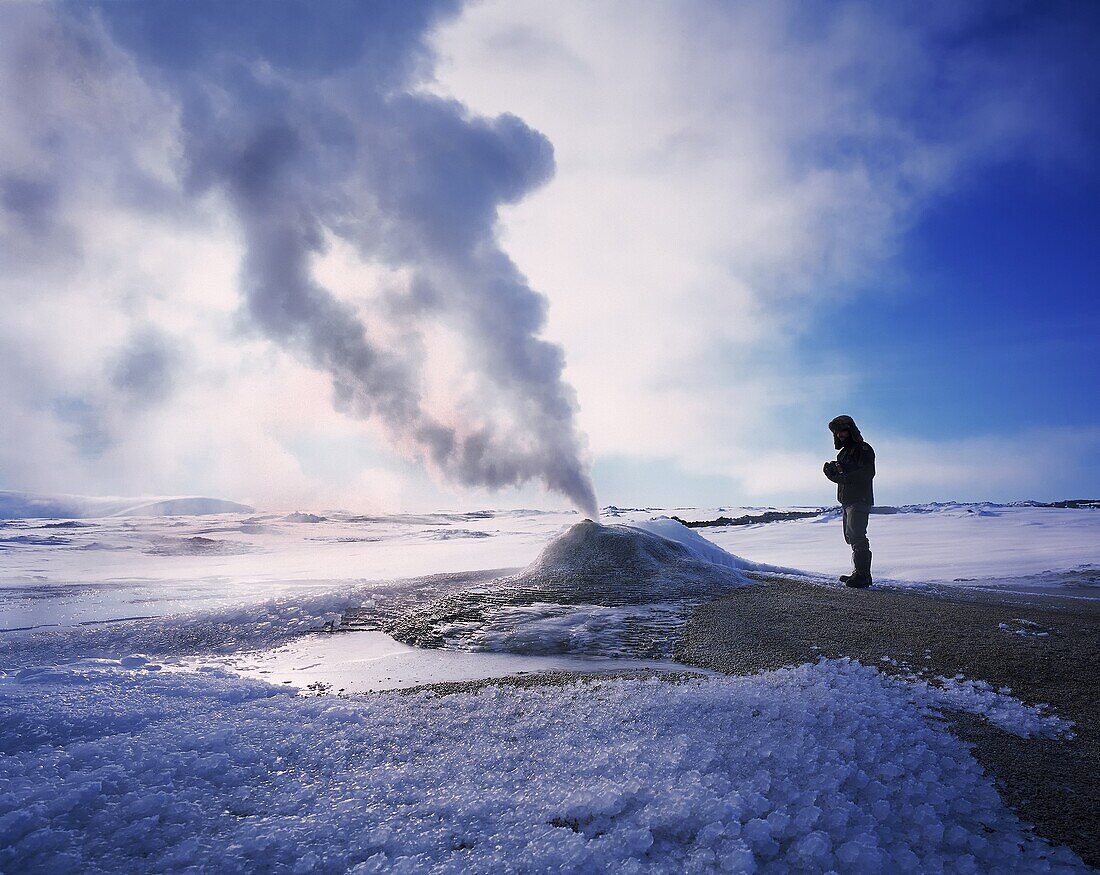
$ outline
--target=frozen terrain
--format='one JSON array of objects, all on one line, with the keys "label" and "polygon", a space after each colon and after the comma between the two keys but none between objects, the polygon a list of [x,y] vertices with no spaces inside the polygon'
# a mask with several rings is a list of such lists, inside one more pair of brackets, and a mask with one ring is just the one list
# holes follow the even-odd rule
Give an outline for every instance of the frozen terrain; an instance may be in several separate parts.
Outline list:
[{"label": "frozen terrain", "polygon": [[[677,680],[609,678],[586,684],[489,688],[447,695],[395,692],[418,684],[546,671],[672,668],[668,643],[691,606],[784,567],[824,584],[847,563],[836,514],[752,525],[688,529],[667,517],[702,520],[762,512],[752,508],[608,510],[600,527],[571,514],[528,511],[365,516],[319,510],[175,515],[187,505],[161,504],[150,515],[11,519],[0,527],[0,871],[160,871],[192,866],[230,871],[463,871],[620,869],[624,871],[1078,871],[1081,861],[1035,836],[1001,801],[990,779],[936,713],[966,711],[1020,736],[1068,737],[1074,728],[1056,715],[968,677],[939,682],[891,677],[857,663],[834,659],[740,679],[705,673]],[[885,585],[1030,586],[1083,598],[1096,597],[1100,510],[941,504],[871,517],[870,537]],[[357,695],[304,698],[295,692],[340,689]]]},{"label": "frozen terrain", "polygon": [[[1100,586],[1100,508],[1075,509],[1005,505],[948,503],[876,510],[870,519],[868,533],[874,555],[875,577],[907,582],[948,582],[990,585],[1009,583],[1036,585]],[[849,553],[840,535],[839,509],[818,517],[764,525],[702,529],[707,538],[733,552],[759,562],[781,564],[832,575],[849,570]]]},{"label": "frozen terrain", "polygon": [[[579,519],[574,513],[476,511],[417,515],[362,516],[345,513],[234,513],[200,516],[177,516],[0,520],[0,628],[119,619],[257,602],[281,594],[341,590],[375,581],[487,569],[518,569],[531,563],[554,536]],[[1100,510],[949,504],[917,506],[908,512],[872,515],[869,529],[877,579],[902,583],[943,581],[984,586],[1024,581],[1040,585],[1076,587],[1083,594],[1096,587],[1100,564]],[[770,564],[831,577],[848,569],[850,560],[835,511],[812,518],[745,526],[695,529],[684,536],[724,548],[710,557],[732,554],[751,564]],[[628,525],[674,515],[689,520],[762,513],[764,508],[719,508],[605,510],[603,521]],[[670,521],[656,521],[665,534],[684,529]]]},{"label": "frozen terrain", "polygon": [[[498,689],[449,696],[392,694],[352,700],[294,698],[271,686],[216,674],[155,672],[133,660],[128,666],[100,662],[21,674],[2,683],[5,811],[0,817],[0,864],[5,870],[157,872],[194,865],[206,870],[462,872],[537,871],[786,871],[913,872],[966,871],[1038,872],[1080,870],[1079,860],[1031,836],[1004,805],[965,747],[931,716],[938,700],[853,663],[824,663],[747,678],[675,684],[617,680],[558,688]],[[1025,710],[1008,718],[1028,724]]]}]

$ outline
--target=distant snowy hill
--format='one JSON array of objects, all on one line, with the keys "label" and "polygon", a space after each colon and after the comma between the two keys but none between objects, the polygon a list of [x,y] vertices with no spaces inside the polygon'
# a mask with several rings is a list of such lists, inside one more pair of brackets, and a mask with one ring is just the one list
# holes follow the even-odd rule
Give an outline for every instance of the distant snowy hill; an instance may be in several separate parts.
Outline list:
[{"label": "distant snowy hill", "polygon": [[249,506],[227,500],[203,497],[149,497],[131,498],[113,497],[97,498],[68,495],[51,496],[0,490],[0,519],[28,519],[32,518],[71,519],[117,517],[153,517],[231,513],[251,513],[254,509]]}]

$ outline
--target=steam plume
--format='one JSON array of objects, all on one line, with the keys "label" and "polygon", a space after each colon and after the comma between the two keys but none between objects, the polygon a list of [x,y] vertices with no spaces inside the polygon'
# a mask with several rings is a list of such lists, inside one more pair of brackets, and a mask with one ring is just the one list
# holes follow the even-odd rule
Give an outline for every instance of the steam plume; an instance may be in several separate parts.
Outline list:
[{"label": "steam plume", "polygon": [[[569,498],[584,514],[596,518],[596,499],[582,458],[573,391],[562,379],[563,357],[560,348],[539,338],[547,307],[496,242],[495,227],[499,205],[516,201],[553,175],[553,153],[548,140],[513,116],[472,118],[461,104],[410,91],[427,67],[423,35],[455,3],[316,3],[170,2],[151,0],[141,4],[105,3],[100,10],[116,37],[143,62],[155,65],[166,87],[178,96],[189,194],[224,196],[240,225],[245,249],[241,277],[244,311],[253,327],[330,375],[339,404],[353,414],[380,420],[393,442],[465,486],[505,487],[535,479]],[[480,391],[462,399],[462,416],[441,416],[425,403],[423,363],[411,349],[390,348],[374,339],[361,313],[315,280],[310,261],[325,250],[326,232],[352,242],[364,259],[408,272],[409,288],[390,308],[413,337],[432,320],[459,331],[476,354],[468,362]]]}]

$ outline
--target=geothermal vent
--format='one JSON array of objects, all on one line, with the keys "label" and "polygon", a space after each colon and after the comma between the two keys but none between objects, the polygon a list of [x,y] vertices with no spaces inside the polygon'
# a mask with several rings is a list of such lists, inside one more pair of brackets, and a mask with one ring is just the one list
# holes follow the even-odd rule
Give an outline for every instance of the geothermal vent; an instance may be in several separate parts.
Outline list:
[{"label": "geothermal vent", "polygon": [[[386,631],[399,640],[419,646],[536,654],[579,654],[597,656],[667,657],[672,653],[683,619],[692,608],[747,580],[732,567],[707,560],[705,553],[650,531],[624,525],[604,526],[587,520],[571,527],[548,545],[537,559],[521,572],[438,600],[385,624]],[[709,543],[710,553],[733,558]]]}]

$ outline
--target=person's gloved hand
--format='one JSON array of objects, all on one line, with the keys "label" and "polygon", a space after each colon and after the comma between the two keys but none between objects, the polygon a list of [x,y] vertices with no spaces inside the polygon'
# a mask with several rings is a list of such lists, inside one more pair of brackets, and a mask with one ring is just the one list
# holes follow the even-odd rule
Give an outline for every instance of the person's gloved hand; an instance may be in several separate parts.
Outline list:
[{"label": "person's gloved hand", "polygon": [[823,471],[827,477],[831,479],[840,475],[843,469],[839,462],[835,461],[829,461],[823,464]]}]

